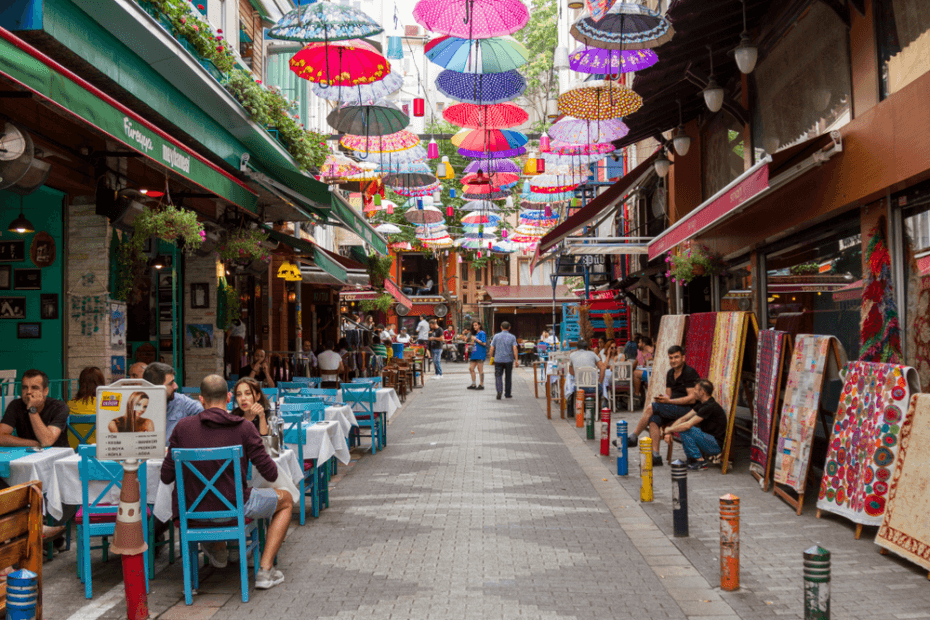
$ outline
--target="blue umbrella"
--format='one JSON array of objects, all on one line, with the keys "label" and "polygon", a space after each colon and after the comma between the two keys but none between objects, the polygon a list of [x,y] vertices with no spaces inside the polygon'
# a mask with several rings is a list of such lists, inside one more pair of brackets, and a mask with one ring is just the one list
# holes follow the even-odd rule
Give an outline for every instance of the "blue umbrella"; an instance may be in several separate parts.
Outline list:
[{"label": "blue umbrella", "polygon": [[472,40],[446,36],[429,41],[424,48],[428,59],[443,68],[466,73],[498,73],[517,69],[528,62],[529,52],[522,44],[508,37]]},{"label": "blue umbrella", "polygon": [[271,38],[307,42],[325,42],[358,39],[380,34],[384,30],[377,22],[360,10],[348,6],[327,2],[318,2],[299,7],[289,12],[269,30],[267,36]]},{"label": "blue umbrella", "polygon": [[449,70],[445,70],[440,73],[435,82],[438,90],[449,97],[461,101],[478,104],[493,104],[509,101],[523,94],[526,88],[526,82],[523,76],[517,71],[508,71],[500,73],[477,74],[467,73],[461,73]]}]

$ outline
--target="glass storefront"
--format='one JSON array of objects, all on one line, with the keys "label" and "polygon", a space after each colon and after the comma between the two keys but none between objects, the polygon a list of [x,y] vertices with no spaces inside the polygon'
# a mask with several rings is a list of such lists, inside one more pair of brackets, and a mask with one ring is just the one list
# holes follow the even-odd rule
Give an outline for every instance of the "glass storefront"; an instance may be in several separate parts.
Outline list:
[{"label": "glass storefront", "polygon": [[883,99],[899,91],[921,75],[926,72],[926,59],[930,53],[930,3],[925,0],[878,0],[873,4],[876,17],[880,66],[881,72],[881,93]]}]

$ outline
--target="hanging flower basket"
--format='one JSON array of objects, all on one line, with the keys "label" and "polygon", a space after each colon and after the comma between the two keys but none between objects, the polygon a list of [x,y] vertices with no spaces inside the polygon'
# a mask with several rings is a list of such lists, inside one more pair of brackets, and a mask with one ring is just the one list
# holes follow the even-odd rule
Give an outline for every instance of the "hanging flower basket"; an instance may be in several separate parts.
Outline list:
[{"label": "hanging flower basket", "polygon": [[264,244],[268,239],[268,235],[257,230],[240,230],[232,231],[217,247],[216,254],[224,261],[234,261],[248,264],[255,260],[270,262],[271,256],[269,251]]},{"label": "hanging flower basket", "polygon": [[671,278],[672,283],[679,282],[686,284],[690,283],[694,278],[706,275],[711,276],[719,275],[725,271],[726,265],[720,256],[711,253],[706,246],[694,244],[686,248],[680,249],[678,254],[670,254],[666,257],[667,269],[666,276]]}]

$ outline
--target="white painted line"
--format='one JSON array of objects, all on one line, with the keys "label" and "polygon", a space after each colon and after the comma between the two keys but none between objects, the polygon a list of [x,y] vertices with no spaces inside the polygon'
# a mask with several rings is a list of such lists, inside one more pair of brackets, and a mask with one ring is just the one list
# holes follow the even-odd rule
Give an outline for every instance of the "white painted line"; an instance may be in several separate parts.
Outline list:
[{"label": "white painted line", "polygon": [[96,620],[122,600],[124,600],[124,583],[120,582],[100,598],[86,605],[67,618],[67,620]]}]

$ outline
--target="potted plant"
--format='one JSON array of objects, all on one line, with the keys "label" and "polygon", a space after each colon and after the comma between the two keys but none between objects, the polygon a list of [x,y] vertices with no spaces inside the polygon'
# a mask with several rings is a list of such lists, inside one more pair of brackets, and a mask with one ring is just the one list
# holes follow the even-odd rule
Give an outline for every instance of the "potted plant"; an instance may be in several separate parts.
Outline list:
[{"label": "potted plant", "polygon": [[666,258],[668,269],[665,275],[671,278],[672,283],[679,282],[687,285],[695,278],[705,275],[714,276],[724,271],[725,265],[721,257],[710,252],[708,248],[702,245],[692,244],[686,249],[679,250],[677,254],[669,254]]},{"label": "potted plant", "polygon": [[245,264],[258,260],[268,262],[271,258],[269,250],[264,245],[268,239],[268,235],[258,230],[251,230],[239,229],[229,233],[217,246],[216,253],[224,262],[233,261],[241,262]]}]

